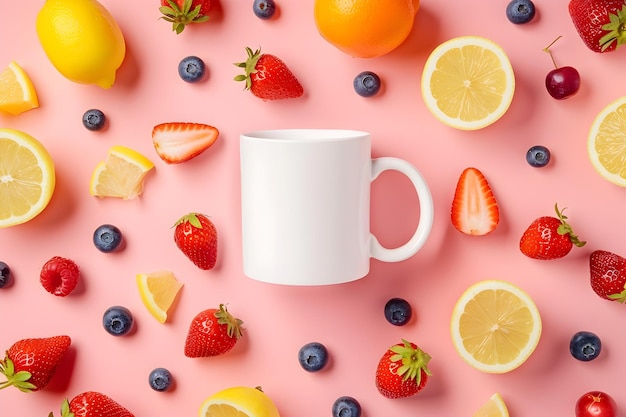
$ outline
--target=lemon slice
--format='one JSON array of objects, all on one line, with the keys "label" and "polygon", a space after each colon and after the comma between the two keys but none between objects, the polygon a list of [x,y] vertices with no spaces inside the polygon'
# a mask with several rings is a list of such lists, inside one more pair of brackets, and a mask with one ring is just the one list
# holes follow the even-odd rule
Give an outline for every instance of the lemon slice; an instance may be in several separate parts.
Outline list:
[{"label": "lemon slice", "polygon": [[477,412],[473,414],[473,417],[509,417],[508,410],[500,394],[495,392],[488,400]]},{"label": "lemon slice", "polygon": [[421,82],[422,97],[427,107],[438,120],[451,127],[464,130],[474,130],[483,128],[497,121],[508,109],[514,95],[515,79],[512,67],[504,50],[494,42],[485,38],[474,36],[463,36],[448,40],[434,49],[426,61]]},{"label": "lemon slice", "polygon": [[169,271],[159,271],[150,273],[141,273],[136,276],[136,280],[141,299],[143,303],[151,314],[161,323],[165,323],[168,317],[168,311],[173,304],[183,284],[177,281],[173,273]]},{"label": "lemon slice", "polygon": [[6,227],[24,223],[36,216],[46,208],[53,194],[55,186],[55,170],[53,161],[49,153],[41,143],[31,136],[21,131],[5,128],[1,128],[0,133],[0,227]]},{"label": "lemon slice", "polygon": [[626,96],[614,101],[604,108],[597,116],[590,130],[588,141],[588,155],[593,166],[603,178],[619,186],[626,187]]},{"label": "lemon slice", "polygon": [[240,387],[234,387],[225,389],[214,394],[204,401],[199,410],[199,417],[280,417],[278,410],[273,402],[260,388]]},{"label": "lemon slice", "polygon": [[534,302],[523,290],[508,282],[500,280],[485,280],[472,285],[460,297],[454,307],[451,319],[451,335],[454,346],[459,354],[468,364],[481,371],[491,373],[503,373],[511,371],[526,361],[538,344],[541,334],[542,327],[540,315]]},{"label": "lemon slice", "polygon": [[14,115],[18,115],[28,110],[39,107],[37,93],[30,79],[24,70],[15,62],[10,62],[7,68],[0,73],[0,111]]},{"label": "lemon slice", "polygon": [[154,168],[154,164],[144,156],[135,150],[120,145],[112,147],[109,151],[107,160],[100,162],[96,167],[93,172],[90,184],[90,194],[99,197],[115,197],[125,199],[133,199],[140,195],[143,191],[144,179],[147,173]]}]

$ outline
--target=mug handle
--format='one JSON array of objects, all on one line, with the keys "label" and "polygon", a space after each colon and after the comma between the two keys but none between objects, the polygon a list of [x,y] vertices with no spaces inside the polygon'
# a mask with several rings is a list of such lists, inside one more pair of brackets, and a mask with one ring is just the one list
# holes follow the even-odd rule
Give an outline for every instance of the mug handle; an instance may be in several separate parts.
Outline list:
[{"label": "mug handle", "polygon": [[425,243],[429,235],[433,225],[434,213],[433,200],[429,187],[420,173],[415,167],[405,160],[393,157],[381,157],[372,160],[371,169],[371,181],[374,181],[383,171],[390,170],[394,170],[405,174],[411,181],[417,193],[420,209],[420,216],[418,225],[412,237],[404,244],[396,248],[386,248],[381,245],[376,237],[372,233],[370,237],[370,256],[384,262],[398,262],[406,259],[418,252]]}]

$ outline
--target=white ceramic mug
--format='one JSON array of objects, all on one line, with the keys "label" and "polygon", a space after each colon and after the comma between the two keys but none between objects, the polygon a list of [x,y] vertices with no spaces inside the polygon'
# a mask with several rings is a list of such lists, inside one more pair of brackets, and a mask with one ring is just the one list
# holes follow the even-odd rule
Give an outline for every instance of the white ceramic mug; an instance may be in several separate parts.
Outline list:
[{"label": "white ceramic mug", "polygon": [[[292,285],[319,285],[345,283],[368,275],[371,257],[388,263],[404,260],[416,253],[426,242],[433,224],[433,202],[429,187],[417,169],[404,160],[391,157],[371,159],[371,138],[369,133],[349,130],[314,129],[258,130],[240,136],[243,266],[245,275],[256,280],[272,283]],[[370,232],[370,198],[371,182],[384,170],[394,170],[404,173],[414,185],[419,200],[420,218],[415,232],[408,242],[397,248],[384,248]]]}]

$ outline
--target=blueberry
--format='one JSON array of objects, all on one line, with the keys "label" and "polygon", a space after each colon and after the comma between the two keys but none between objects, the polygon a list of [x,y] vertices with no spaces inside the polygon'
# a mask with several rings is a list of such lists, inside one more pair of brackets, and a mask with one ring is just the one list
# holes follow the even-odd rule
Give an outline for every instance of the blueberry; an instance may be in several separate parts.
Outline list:
[{"label": "blueberry", "polygon": [[172,383],[172,376],[169,370],[162,368],[154,368],[149,375],[149,384],[151,388],[157,391],[167,391],[170,387]]},{"label": "blueberry", "polygon": [[303,369],[309,372],[315,372],[319,371],[325,367],[328,361],[328,352],[326,348],[323,344],[316,342],[312,342],[306,344],[301,347],[298,353],[298,360]]},{"label": "blueberry", "polygon": [[178,73],[182,80],[186,82],[193,83],[200,81],[204,76],[206,67],[204,61],[200,58],[196,56],[187,56],[181,60],[178,66]]},{"label": "blueberry", "polygon": [[408,323],[412,317],[412,308],[410,304],[405,300],[401,298],[391,298],[385,305],[384,310],[384,314],[387,321],[392,324],[398,326],[402,326]]},{"label": "blueberry", "polygon": [[359,402],[355,398],[348,396],[342,396],[337,399],[333,404],[332,409],[332,417],[360,417],[361,413],[361,407]]},{"label": "blueberry", "polygon": [[507,6],[506,11],[506,15],[509,21],[515,24],[524,24],[530,22],[534,18],[535,14],[535,6],[531,0],[512,0]]},{"label": "blueberry", "polygon": [[6,287],[9,283],[11,279],[11,272],[9,266],[4,262],[0,261],[0,288],[2,288]]},{"label": "blueberry", "polygon": [[83,125],[89,130],[94,131],[98,131],[104,128],[106,120],[104,113],[100,110],[96,109],[91,109],[86,111],[83,115],[82,120]]},{"label": "blueberry", "polygon": [[106,331],[112,335],[117,336],[122,336],[128,334],[132,329],[134,320],[130,310],[121,306],[113,306],[106,310],[103,316],[103,325]]},{"label": "blueberry", "polygon": [[544,146],[540,145],[535,145],[528,149],[526,155],[526,159],[529,165],[536,167],[543,167],[547,165],[550,160],[550,153],[549,149]]},{"label": "blueberry", "polygon": [[253,11],[256,16],[261,19],[269,19],[275,14],[276,8],[275,4],[273,0],[254,0],[253,7]]},{"label": "blueberry", "polygon": [[93,237],[93,242],[96,248],[102,252],[108,253],[117,250],[120,246],[122,242],[122,234],[119,228],[113,225],[107,224],[103,224],[97,228],[94,232]]},{"label": "blueberry", "polygon": [[369,71],[363,71],[356,76],[353,81],[353,85],[355,92],[359,95],[363,97],[370,97],[376,95],[379,91],[381,87],[381,81],[379,77],[376,73]]},{"label": "blueberry", "polygon": [[583,361],[590,361],[596,358],[601,353],[601,339],[595,334],[588,331],[579,331],[573,335],[570,341],[570,352],[574,358]]}]

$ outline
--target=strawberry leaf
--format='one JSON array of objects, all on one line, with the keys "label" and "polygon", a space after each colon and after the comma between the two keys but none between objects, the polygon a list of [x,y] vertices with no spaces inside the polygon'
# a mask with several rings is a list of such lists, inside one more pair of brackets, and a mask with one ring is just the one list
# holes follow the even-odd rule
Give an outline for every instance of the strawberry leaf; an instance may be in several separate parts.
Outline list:
[{"label": "strawberry leaf", "polygon": [[403,380],[414,380],[417,385],[421,384],[422,370],[426,375],[430,376],[431,372],[427,366],[432,357],[419,348],[414,348],[410,342],[402,338],[403,345],[393,345],[390,349],[395,355],[390,356],[390,361],[395,362],[401,362],[402,364],[397,371],[398,375],[403,376]]},{"label": "strawberry leaf", "polygon": [[599,41],[599,45],[601,46],[601,51],[604,51],[608,48],[616,41],[616,48],[626,43],[626,4],[624,4],[620,10],[617,10],[615,14],[609,14],[609,18],[610,22],[600,27],[607,32]]},{"label": "strawberry leaf", "polygon": [[23,371],[19,371],[16,373],[13,361],[7,355],[4,360],[0,362],[0,373],[7,377],[6,381],[0,383],[0,390],[8,387],[13,386],[23,392],[30,392],[38,388],[33,383],[28,382],[32,376],[31,372]]}]

